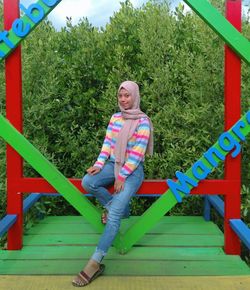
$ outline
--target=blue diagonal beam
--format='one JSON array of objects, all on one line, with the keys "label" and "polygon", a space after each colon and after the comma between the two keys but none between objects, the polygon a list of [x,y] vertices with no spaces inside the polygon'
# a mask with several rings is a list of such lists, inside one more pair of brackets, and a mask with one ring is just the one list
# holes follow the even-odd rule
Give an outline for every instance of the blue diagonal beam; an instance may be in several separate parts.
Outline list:
[{"label": "blue diagonal beam", "polygon": [[250,251],[250,228],[240,219],[230,219],[230,225],[231,227],[238,236],[240,239],[247,247]]},{"label": "blue diagonal beam", "polygon": [[1,220],[0,221],[0,237],[4,235],[9,228],[15,223],[17,219],[17,215],[7,215]]}]

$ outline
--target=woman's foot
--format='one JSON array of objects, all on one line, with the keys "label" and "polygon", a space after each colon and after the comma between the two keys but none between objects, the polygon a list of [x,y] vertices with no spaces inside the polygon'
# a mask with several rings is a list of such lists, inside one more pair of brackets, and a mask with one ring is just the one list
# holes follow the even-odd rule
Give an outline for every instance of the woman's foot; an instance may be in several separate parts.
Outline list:
[{"label": "woman's foot", "polygon": [[89,261],[83,270],[73,279],[72,284],[74,286],[79,287],[83,287],[87,285],[103,273],[105,266],[104,264],[100,264],[93,260],[89,260]]},{"label": "woman's foot", "polygon": [[101,218],[102,225],[103,223],[105,225],[107,222],[108,215],[108,211],[106,210],[105,209],[102,213]]}]

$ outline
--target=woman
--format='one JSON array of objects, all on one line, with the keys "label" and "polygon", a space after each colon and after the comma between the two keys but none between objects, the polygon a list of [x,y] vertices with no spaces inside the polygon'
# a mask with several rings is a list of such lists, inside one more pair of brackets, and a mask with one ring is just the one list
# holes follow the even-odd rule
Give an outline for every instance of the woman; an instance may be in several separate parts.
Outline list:
[{"label": "woman", "polygon": [[[112,116],[107,129],[105,138],[100,155],[94,165],[88,169],[82,181],[82,185],[86,191],[93,194],[103,206],[105,210],[101,217],[102,223],[106,224],[105,229],[101,237],[94,253],[85,267],[72,282],[73,285],[78,287],[85,286],[103,273],[105,267],[101,262],[111,245],[120,227],[121,218],[129,216],[129,203],[131,198],[137,191],[141,185],[144,178],[143,165],[145,153],[153,154],[153,128],[149,117],[140,110],[140,102],[139,87],[135,82],[129,81],[125,81],[120,86],[118,92],[118,104],[121,111]],[[110,194],[106,187],[114,183],[114,195]]]}]

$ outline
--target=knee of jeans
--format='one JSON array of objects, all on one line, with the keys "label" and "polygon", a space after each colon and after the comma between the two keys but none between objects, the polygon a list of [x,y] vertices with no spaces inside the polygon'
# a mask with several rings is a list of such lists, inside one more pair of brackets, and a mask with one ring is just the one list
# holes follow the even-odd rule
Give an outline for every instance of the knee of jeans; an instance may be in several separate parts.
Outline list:
[{"label": "knee of jeans", "polygon": [[82,180],[82,184],[81,182],[83,188],[88,192],[94,192],[97,188],[93,182],[91,182],[91,176],[89,176],[88,174],[84,176]]},{"label": "knee of jeans", "polygon": [[[119,223],[124,214],[125,207],[124,209],[123,204],[118,204],[121,202],[116,202],[116,206],[113,206],[113,203],[111,206],[108,213],[108,222],[110,222],[112,224],[118,224],[119,226]],[[120,206],[117,206],[118,205]]]},{"label": "knee of jeans", "polygon": [[85,175],[82,179],[82,180],[81,184],[83,188],[87,191],[89,190],[88,185],[87,175]]}]

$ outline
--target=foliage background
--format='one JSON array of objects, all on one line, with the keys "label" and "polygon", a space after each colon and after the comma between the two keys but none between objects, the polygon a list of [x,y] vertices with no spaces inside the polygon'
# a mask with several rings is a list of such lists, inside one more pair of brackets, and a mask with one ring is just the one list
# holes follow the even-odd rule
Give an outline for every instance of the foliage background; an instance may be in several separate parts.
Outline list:
[{"label": "foliage background", "polygon": [[[186,171],[198,157],[214,143],[223,130],[224,96],[223,76],[224,64],[224,45],[217,35],[193,13],[184,14],[183,7],[179,6],[175,11],[170,11],[167,1],[150,1],[142,7],[135,9],[129,1],[125,1],[118,12],[114,13],[109,24],[101,29],[94,28],[86,19],[82,19],[77,26],[73,26],[68,18],[67,26],[60,31],[56,31],[50,22],[43,22],[22,44],[23,68],[24,134],[66,177],[81,178],[87,168],[93,164],[100,150],[110,116],[117,111],[116,91],[122,81],[128,79],[134,80],[139,84],[142,98],[141,107],[152,119],[154,126],[155,152],[153,158],[147,158],[145,164],[145,177],[151,179],[162,179],[173,177],[176,170]],[[242,216],[250,225],[250,199],[249,195],[250,173],[250,137],[243,145],[242,177],[244,185],[242,191]],[[36,206],[36,213],[65,215],[77,213],[62,198],[44,198]],[[4,215],[6,207],[5,176],[5,143],[0,139],[0,217]],[[184,202],[173,209],[169,214],[202,214],[203,206],[202,202],[198,196],[192,198],[193,202]],[[250,75],[248,65],[242,64],[242,111],[246,112],[250,106]],[[132,202],[132,214],[140,214],[155,200],[143,198],[139,199],[135,198]],[[3,62],[0,62],[0,111],[5,115],[5,87]],[[210,175],[211,179],[223,177],[223,164]],[[243,35],[250,38],[250,23],[245,19],[243,26]],[[25,162],[25,176],[35,176],[39,175]],[[223,13],[223,1],[211,1]],[[2,5],[0,5],[0,21],[2,21]]]}]

